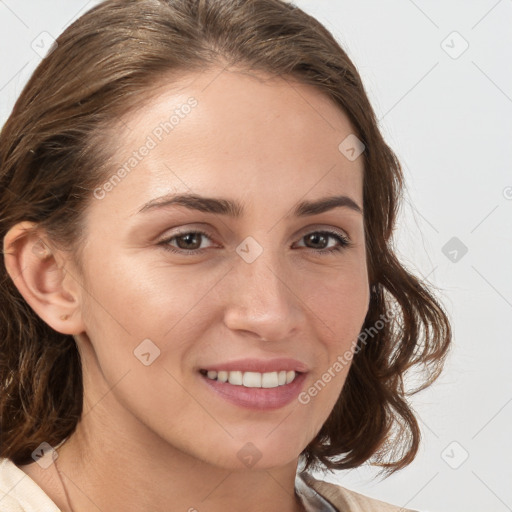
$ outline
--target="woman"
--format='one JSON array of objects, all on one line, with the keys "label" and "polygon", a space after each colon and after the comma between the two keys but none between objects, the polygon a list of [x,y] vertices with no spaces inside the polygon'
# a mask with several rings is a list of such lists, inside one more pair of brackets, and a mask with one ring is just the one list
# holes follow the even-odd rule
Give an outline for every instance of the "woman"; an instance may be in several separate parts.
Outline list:
[{"label": "woman", "polygon": [[413,461],[421,437],[402,382],[406,370],[423,369],[422,390],[438,377],[451,337],[448,318],[427,287],[401,265],[390,247],[403,177],[395,155],[384,142],[356,68],[326,29],[299,9],[278,0],[107,0],[84,15],[64,32],[26,85],[0,135],[0,231],[3,241],[3,284],[1,296],[0,502],[3,510],[84,512],[89,510],[158,511],[178,510],[311,511],[399,510],[395,507],[311,477],[312,469],[349,469],[369,461],[390,474]]}]

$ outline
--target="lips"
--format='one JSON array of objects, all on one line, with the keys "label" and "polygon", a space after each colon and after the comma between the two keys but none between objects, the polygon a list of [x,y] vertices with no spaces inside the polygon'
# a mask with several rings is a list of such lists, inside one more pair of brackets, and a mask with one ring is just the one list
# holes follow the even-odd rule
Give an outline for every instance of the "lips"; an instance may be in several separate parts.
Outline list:
[{"label": "lips", "polygon": [[267,373],[271,372],[290,371],[294,371],[298,373],[303,373],[308,371],[308,366],[297,360],[289,358],[259,359],[249,358],[231,361],[221,362],[201,367],[200,370],[209,371],[225,371],[229,372],[233,371]]},{"label": "lips", "polygon": [[289,358],[260,359],[252,358],[246,358],[207,365],[198,369],[202,382],[219,397],[240,407],[258,410],[276,410],[294,401],[302,388],[308,368],[305,364],[297,360]]}]

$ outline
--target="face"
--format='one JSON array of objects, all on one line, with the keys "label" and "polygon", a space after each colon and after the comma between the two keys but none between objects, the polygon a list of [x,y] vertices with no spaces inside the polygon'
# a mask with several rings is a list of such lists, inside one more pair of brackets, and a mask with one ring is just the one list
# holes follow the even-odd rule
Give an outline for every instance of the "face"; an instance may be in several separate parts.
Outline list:
[{"label": "face", "polygon": [[89,372],[95,367],[108,387],[118,425],[138,423],[140,435],[158,438],[192,457],[224,468],[243,468],[247,455],[259,458],[258,467],[276,467],[296,459],[327,419],[342,389],[350,364],[350,356],[368,310],[369,292],[362,209],[363,158],[347,159],[337,146],[354,131],[344,113],[317,89],[290,81],[219,69],[184,77],[178,87],[163,88],[146,106],[126,117],[114,135],[119,145],[112,163],[112,172],[95,192],[85,218],[87,232],[83,255],[83,292],[79,301],[86,331],[77,337]]}]

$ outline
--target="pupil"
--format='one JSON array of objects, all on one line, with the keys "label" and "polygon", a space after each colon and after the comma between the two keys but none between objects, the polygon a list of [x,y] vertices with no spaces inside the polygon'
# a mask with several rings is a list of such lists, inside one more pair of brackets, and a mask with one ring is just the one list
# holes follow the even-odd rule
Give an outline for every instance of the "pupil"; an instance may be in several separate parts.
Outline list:
[{"label": "pupil", "polygon": [[[180,248],[187,249],[196,249],[200,244],[197,243],[200,235],[196,233],[192,234],[188,234],[180,236],[177,240],[178,242],[178,246],[180,246]],[[194,245],[195,246],[191,248],[189,243],[192,239],[192,245]],[[185,241],[185,244],[180,244],[180,241]],[[193,242],[194,238],[195,240],[195,245]],[[184,247],[181,246],[184,245]]]},{"label": "pupil", "polygon": [[326,241],[326,239],[324,235],[320,234],[310,234],[309,237],[310,241],[313,241],[313,244],[317,244],[319,239],[321,240],[320,244],[323,245]]}]

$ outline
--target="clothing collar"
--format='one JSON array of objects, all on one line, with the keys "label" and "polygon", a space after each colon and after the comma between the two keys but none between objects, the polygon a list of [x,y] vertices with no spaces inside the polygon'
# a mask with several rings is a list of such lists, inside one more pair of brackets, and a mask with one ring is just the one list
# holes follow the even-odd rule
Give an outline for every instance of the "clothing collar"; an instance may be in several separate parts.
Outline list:
[{"label": "clothing collar", "polygon": [[313,488],[307,484],[303,478],[301,473],[297,471],[295,482],[295,492],[301,500],[306,512],[340,512]]}]

